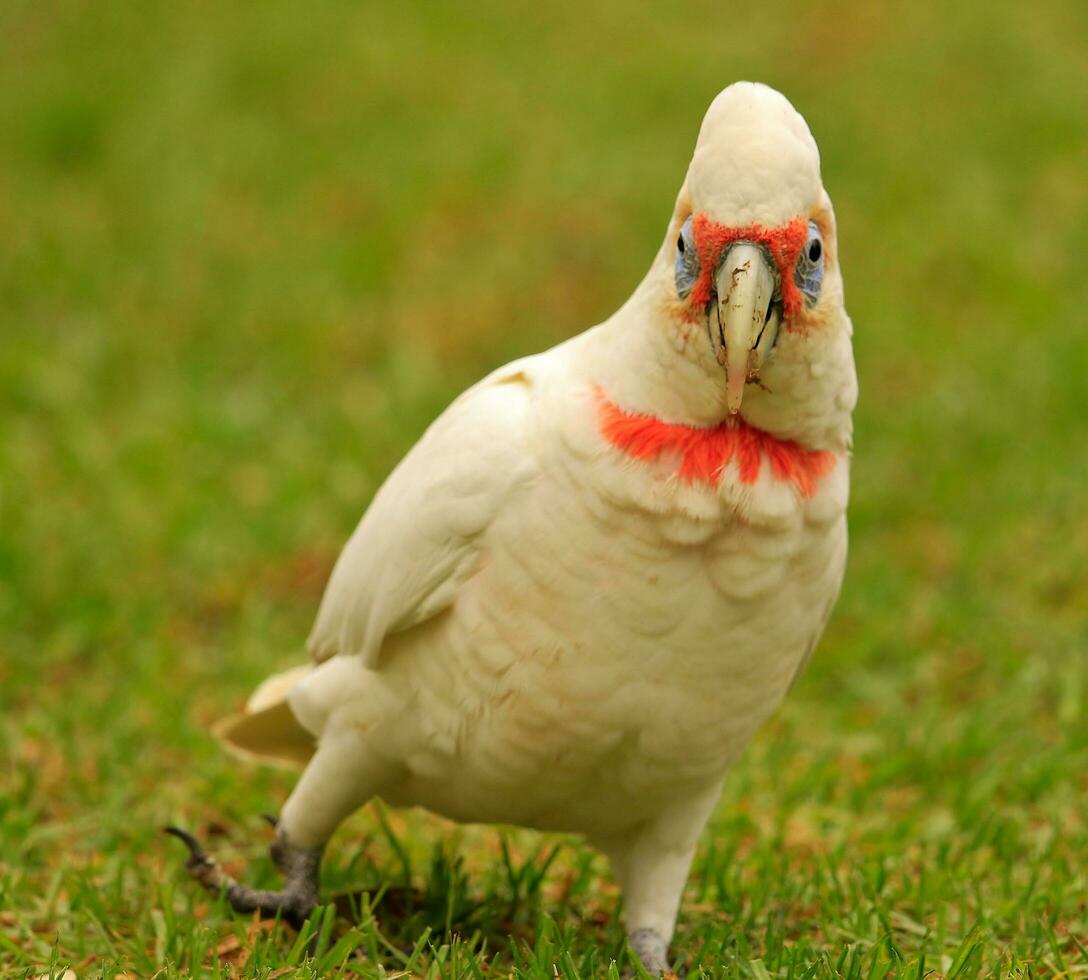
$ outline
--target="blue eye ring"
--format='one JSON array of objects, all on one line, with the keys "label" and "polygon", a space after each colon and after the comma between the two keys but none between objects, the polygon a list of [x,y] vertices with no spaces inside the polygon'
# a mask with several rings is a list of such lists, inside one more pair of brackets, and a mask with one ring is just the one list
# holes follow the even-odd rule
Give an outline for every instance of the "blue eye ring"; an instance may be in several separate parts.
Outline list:
[{"label": "blue eye ring", "polygon": [[794,280],[805,299],[806,306],[812,307],[818,301],[822,286],[824,271],[826,249],[824,248],[822,234],[818,225],[813,221],[808,222],[808,237],[795,265]]},{"label": "blue eye ring", "polygon": [[699,263],[692,232],[692,218],[690,215],[682,225],[676,243],[676,254],[674,264],[675,281],[678,296],[682,299],[687,298],[699,276]]}]

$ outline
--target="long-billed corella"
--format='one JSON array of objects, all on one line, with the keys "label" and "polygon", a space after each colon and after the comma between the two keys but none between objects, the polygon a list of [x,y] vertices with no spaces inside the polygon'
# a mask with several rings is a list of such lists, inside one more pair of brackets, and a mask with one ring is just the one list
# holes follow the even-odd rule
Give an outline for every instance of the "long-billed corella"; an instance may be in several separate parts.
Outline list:
[{"label": "long-billed corella", "polygon": [[269,679],[218,733],[239,752],[304,767],[279,817],[273,855],[287,879],[281,891],[254,891],[229,878],[188,833],[170,828],[190,846],[189,870],[207,889],[223,890],[235,909],[302,921],[319,901],[318,870],[325,843],[348,814],[378,795],[393,806],[419,805],[459,821],[502,823],[581,834],[607,855],[623,892],[628,943],[651,973],[664,973],[680,899],[700,834],[718,798],[724,773],[782,699],[811,654],[838,595],[846,558],[849,449],[857,387],[830,201],[821,183],[818,149],[802,117],[780,93],[744,81],[722,91],[707,112],[662,245],[633,296],[607,321],[548,351],[504,366],[461,395],[431,426],[380,488],[335,566],[309,644],[312,664]]}]

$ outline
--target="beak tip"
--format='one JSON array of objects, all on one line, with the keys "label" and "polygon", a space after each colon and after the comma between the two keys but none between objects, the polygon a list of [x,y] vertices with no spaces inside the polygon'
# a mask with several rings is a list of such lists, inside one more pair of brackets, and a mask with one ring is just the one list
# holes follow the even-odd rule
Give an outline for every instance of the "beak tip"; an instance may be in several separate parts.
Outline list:
[{"label": "beak tip", "polygon": [[737,364],[727,366],[726,399],[726,406],[730,416],[735,416],[739,413],[745,392],[746,378],[747,373],[744,367]]}]

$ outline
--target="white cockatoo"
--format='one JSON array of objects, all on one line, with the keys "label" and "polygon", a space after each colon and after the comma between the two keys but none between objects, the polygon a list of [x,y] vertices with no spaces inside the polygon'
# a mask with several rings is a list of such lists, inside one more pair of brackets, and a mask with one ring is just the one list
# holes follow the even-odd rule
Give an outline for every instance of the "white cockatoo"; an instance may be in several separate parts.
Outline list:
[{"label": "white cockatoo", "polygon": [[718,799],[723,775],[782,699],[814,649],[839,591],[846,557],[849,453],[856,380],[830,200],[822,186],[817,147],[803,118],[779,92],[743,81],[726,88],[709,107],[660,249],[640,286],[611,319],[550,350],[503,366],[460,396],[431,426],[379,490],[335,566],[309,642],[311,665],[270,679],[219,732],[229,744],[249,755],[299,763],[305,770],[279,816],[274,858],[287,879],[282,892],[254,891],[231,880],[188,833],[170,828],[190,846],[189,871],[208,889],[223,889],[235,909],[302,919],[317,904],[320,855],[331,834],[348,815],[377,795],[393,806],[420,806],[453,819],[580,833],[607,856],[623,893],[628,942],[650,973],[664,972],[681,896],[701,831]]}]

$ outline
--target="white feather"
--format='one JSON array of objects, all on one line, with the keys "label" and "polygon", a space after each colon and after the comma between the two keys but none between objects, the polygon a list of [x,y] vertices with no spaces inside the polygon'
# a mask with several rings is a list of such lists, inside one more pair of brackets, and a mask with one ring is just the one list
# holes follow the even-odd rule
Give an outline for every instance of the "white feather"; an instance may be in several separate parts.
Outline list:
[{"label": "white feather", "polygon": [[526,401],[531,382],[517,363],[491,376],[462,395],[428,430],[382,486],[337,562],[307,645],[311,655],[320,662],[337,653],[359,654],[365,667],[376,666],[383,641],[388,635],[413,627],[447,609],[477,564],[480,535],[509,500],[533,478],[534,469],[525,431]]}]

